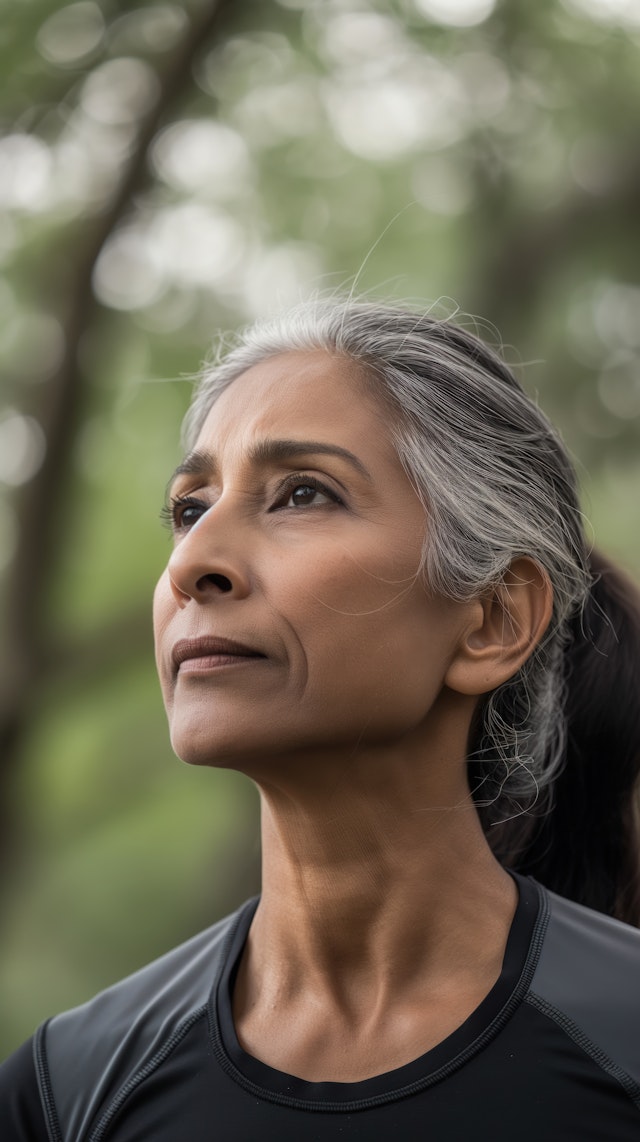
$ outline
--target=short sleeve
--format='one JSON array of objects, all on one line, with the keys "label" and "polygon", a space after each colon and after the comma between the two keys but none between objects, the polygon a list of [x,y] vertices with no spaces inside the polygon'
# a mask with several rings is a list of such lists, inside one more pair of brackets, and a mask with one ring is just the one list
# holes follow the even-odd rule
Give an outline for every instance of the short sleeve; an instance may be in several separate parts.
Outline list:
[{"label": "short sleeve", "polygon": [[52,1142],[46,1124],[42,1107],[33,1055],[33,1040],[31,1039],[24,1044],[0,1066],[0,1139],[4,1142]]}]

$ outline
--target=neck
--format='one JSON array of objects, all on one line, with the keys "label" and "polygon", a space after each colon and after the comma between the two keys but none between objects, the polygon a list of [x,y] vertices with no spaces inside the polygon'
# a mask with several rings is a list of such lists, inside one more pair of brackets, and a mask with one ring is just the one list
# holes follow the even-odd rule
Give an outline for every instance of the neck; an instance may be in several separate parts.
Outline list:
[{"label": "neck", "polygon": [[443,741],[427,752],[418,741],[393,748],[368,748],[301,757],[270,768],[268,781],[261,781],[263,828],[263,892],[239,966],[233,997],[234,1021],[244,1050],[279,1070],[314,1081],[355,1081],[399,1067],[443,1040],[475,1010],[499,976],[516,897],[515,885],[491,855],[465,783],[464,742]]},{"label": "neck", "polygon": [[280,973],[279,988],[315,974],[322,989],[348,985],[350,996],[358,993],[357,980],[368,993],[375,979],[375,990],[421,975],[451,969],[453,961],[478,964],[479,945],[492,963],[502,950],[515,904],[515,886],[489,850],[466,784],[463,764],[425,764],[424,757],[414,758],[406,747],[394,757],[371,750],[345,758],[304,759],[296,773],[322,774],[322,783],[296,780],[261,784],[263,839],[263,893],[251,934],[251,960],[258,972]]}]

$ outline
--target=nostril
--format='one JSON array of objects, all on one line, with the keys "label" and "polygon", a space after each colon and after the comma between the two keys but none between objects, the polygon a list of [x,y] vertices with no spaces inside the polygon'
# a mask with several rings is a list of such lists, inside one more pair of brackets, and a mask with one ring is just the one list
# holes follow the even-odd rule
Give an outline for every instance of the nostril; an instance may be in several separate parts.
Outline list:
[{"label": "nostril", "polygon": [[203,576],[203,580],[216,586],[221,592],[229,592],[232,588],[232,584],[229,578],[221,574],[213,573]]}]

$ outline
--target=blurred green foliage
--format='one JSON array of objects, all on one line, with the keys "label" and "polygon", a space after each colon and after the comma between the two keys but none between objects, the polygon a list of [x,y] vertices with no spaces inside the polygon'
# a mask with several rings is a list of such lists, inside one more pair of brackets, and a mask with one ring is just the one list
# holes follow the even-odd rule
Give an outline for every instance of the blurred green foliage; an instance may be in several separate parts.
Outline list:
[{"label": "blurred green foliage", "polygon": [[256,804],[252,790],[234,775],[187,770],[172,758],[152,665],[150,592],[169,549],[158,520],[165,481],[179,458],[178,431],[193,375],[217,333],[314,290],[347,286],[479,314],[496,329],[529,388],[561,427],[578,461],[596,541],[640,573],[640,281],[640,151],[638,133],[640,4],[635,0],[196,0],[190,2],[3,0],[0,4],[0,366],[0,587],[4,629],[0,707],[3,787],[0,832],[3,856],[0,1054],[14,1047],[46,1015],[83,999],[231,908],[257,886]]}]

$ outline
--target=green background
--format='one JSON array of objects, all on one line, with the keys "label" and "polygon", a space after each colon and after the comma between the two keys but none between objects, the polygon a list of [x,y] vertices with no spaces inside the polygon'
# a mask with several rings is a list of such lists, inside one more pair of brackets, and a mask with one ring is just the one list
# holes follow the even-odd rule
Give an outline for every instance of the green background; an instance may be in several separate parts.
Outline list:
[{"label": "green background", "polygon": [[633,0],[198,0],[188,3],[0,0],[0,598],[3,624],[0,701],[2,932],[0,944],[0,1055],[12,1049],[47,1015],[81,1000],[231,909],[258,886],[256,799],[250,784],[231,774],[189,770],[171,756],[153,665],[149,598],[170,546],[158,519],[167,477],[179,459],[178,432],[193,377],[218,333],[319,289],[351,288],[479,315],[565,436],[578,462],[586,512],[598,544],[640,575],[640,144],[640,2]]}]

